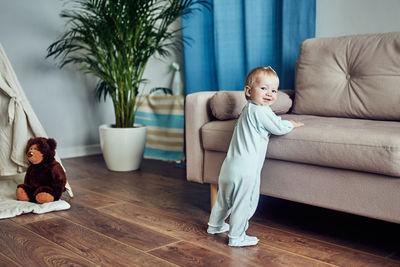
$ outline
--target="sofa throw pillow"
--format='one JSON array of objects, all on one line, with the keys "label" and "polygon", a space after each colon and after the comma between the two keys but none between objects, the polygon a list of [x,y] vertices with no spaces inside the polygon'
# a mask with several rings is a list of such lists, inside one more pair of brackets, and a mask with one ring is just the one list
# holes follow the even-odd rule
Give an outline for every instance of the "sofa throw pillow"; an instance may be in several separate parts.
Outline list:
[{"label": "sofa throw pillow", "polygon": [[296,65],[295,93],[294,104],[292,112],[297,114],[384,120],[400,120],[400,32],[357,35],[330,38],[319,38],[309,39],[303,42],[300,51],[299,59]]},{"label": "sofa throw pillow", "polygon": [[[219,120],[224,120],[237,119],[240,115],[243,108],[246,105],[247,101],[244,94],[244,91],[220,91],[215,93],[213,97],[210,100],[210,108],[214,117]],[[278,96],[277,101],[270,107],[276,114],[284,114],[288,112],[292,105],[292,101],[288,94],[282,91],[278,91]]]}]

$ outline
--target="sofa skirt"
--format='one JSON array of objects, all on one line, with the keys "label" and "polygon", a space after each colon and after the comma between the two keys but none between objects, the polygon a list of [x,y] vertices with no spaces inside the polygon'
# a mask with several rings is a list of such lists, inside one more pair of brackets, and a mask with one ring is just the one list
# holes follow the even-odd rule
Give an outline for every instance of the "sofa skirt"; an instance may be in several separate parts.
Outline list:
[{"label": "sofa skirt", "polygon": [[[400,178],[370,173],[333,168],[319,166],[272,159],[267,159],[264,164],[261,176],[261,194],[283,199],[299,202],[316,206],[350,213],[382,220],[398,223],[400,223],[400,193]],[[204,164],[204,183],[217,183],[220,169],[226,154],[224,153],[212,151],[205,151]]]}]

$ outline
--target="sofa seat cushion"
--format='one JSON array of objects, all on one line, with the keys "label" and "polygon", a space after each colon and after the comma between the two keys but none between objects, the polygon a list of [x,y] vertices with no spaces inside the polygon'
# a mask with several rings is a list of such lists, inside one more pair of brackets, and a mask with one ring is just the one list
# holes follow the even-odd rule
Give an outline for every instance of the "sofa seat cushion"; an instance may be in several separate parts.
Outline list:
[{"label": "sofa seat cushion", "polygon": [[[368,172],[400,177],[400,122],[390,121],[382,121],[315,116],[311,115],[299,115],[290,114],[281,116],[285,119],[289,119],[304,122],[305,126],[294,130],[285,136],[272,136],[268,147],[267,158],[339,168]],[[236,120],[228,121],[210,121],[201,128],[203,149],[207,150],[227,152]]]}]

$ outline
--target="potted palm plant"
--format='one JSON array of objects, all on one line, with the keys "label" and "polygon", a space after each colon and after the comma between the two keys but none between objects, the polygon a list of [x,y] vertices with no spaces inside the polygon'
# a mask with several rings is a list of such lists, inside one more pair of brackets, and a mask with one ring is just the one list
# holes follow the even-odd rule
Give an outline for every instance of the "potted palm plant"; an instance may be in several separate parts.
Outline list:
[{"label": "potted palm plant", "polygon": [[[48,47],[47,57],[53,57],[60,60],[60,68],[72,63],[77,64],[84,73],[93,75],[99,79],[95,89],[99,98],[111,97],[113,103],[115,115],[115,125],[103,125],[99,127],[100,135],[100,141],[104,158],[109,169],[119,171],[127,171],[139,168],[143,153],[147,128],[134,124],[135,115],[134,111],[136,99],[140,86],[144,83],[143,75],[147,62],[153,55],[168,56],[173,48],[179,48],[181,40],[178,35],[181,29],[171,29],[170,25],[179,17],[190,13],[197,9],[195,5],[209,7],[207,0],[73,0],[71,9],[63,10],[60,15],[67,20],[68,30]],[[132,137],[128,136],[131,131],[140,132]],[[134,148],[130,147],[129,142],[133,142]],[[128,160],[127,165],[122,164],[124,160]],[[139,161],[134,163],[134,157]]]}]

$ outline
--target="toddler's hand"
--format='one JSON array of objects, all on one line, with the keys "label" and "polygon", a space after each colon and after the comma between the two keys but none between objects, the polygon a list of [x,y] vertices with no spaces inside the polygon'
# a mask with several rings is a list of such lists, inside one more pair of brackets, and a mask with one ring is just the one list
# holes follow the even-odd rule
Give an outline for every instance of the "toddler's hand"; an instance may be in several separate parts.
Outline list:
[{"label": "toddler's hand", "polygon": [[294,120],[288,120],[293,124],[294,128],[305,126],[304,125],[304,123],[300,122],[292,121]]}]

